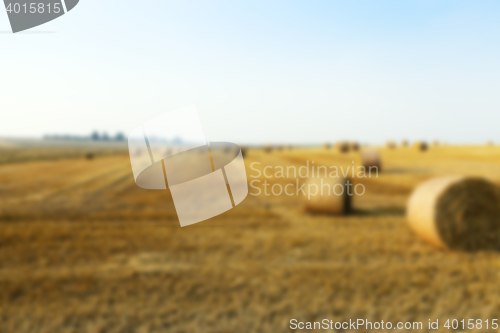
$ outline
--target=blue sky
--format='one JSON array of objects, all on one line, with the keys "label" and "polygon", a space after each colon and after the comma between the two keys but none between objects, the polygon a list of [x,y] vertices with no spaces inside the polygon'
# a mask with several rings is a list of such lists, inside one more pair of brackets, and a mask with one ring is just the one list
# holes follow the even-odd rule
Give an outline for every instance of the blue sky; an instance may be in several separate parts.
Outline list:
[{"label": "blue sky", "polygon": [[452,142],[469,142],[500,141],[498,126],[500,119],[500,1],[156,1],[138,2],[82,0],[73,11],[54,21],[20,34],[9,34],[10,26],[5,12],[0,12],[0,136],[36,136],[55,133],[87,134],[94,129],[111,133],[121,130],[127,132],[151,117],[176,108],[196,103],[207,138],[212,141],[310,143],[348,139],[370,142],[383,142],[389,139],[436,139]]}]

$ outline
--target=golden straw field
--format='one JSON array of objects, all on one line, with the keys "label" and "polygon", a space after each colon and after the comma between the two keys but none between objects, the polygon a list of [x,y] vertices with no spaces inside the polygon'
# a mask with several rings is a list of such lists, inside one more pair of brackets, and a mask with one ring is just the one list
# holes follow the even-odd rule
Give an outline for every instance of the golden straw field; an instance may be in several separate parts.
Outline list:
[{"label": "golden straw field", "polygon": [[[13,147],[0,149],[0,314],[0,333],[108,332],[237,333],[250,332],[263,333],[290,332],[289,320],[320,321],[325,318],[340,321],[361,318],[376,321],[423,321],[425,332],[428,319],[500,319],[500,255],[496,252],[469,253],[440,250],[422,241],[411,232],[405,218],[406,201],[417,185],[431,177],[457,175],[482,176],[500,185],[500,146],[430,146],[424,153],[414,147],[380,148],[382,171],[378,177],[353,180],[366,186],[366,194],[353,199],[353,213],[346,216],[312,215],[303,210],[303,196],[249,196],[237,207],[208,221],[181,228],[169,192],[145,190],[135,186],[127,151],[97,151],[94,159],[85,159],[81,153],[55,149],[18,151]],[[339,153],[334,147],[273,150],[249,149],[245,159],[249,182],[257,174],[249,166],[257,161],[261,170],[266,166],[301,166],[312,160],[317,165],[338,166],[360,165],[360,152]],[[272,178],[267,182],[286,184],[296,179]]]}]

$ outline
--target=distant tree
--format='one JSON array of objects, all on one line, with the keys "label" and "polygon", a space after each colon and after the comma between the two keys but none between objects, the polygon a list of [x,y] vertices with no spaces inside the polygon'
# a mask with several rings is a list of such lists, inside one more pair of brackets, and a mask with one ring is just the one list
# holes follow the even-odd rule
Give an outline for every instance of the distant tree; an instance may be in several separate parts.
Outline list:
[{"label": "distant tree", "polygon": [[101,137],[101,140],[105,141],[109,141],[110,139],[109,135],[105,132],[104,132]]},{"label": "distant tree", "polygon": [[125,136],[122,132],[118,132],[115,136],[115,140],[118,141],[125,141]]},{"label": "distant tree", "polygon": [[100,140],[100,135],[97,131],[93,131],[91,135],[91,139],[96,141]]}]

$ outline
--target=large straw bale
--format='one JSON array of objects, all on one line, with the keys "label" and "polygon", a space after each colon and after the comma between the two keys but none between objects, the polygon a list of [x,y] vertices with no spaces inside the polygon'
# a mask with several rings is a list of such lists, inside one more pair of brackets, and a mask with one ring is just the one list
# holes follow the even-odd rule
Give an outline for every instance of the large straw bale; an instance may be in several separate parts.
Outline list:
[{"label": "large straw bale", "polygon": [[395,149],[397,146],[395,142],[391,140],[392,141],[387,141],[387,148],[391,149]]},{"label": "large straw bale", "polygon": [[[351,200],[352,196],[348,195],[348,178],[337,177],[335,178],[312,178],[308,179],[305,185],[305,189],[307,193],[304,199],[304,204],[306,211],[313,213],[337,215],[344,215],[350,212],[351,206]],[[352,184],[350,190],[352,193]]]},{"label": "large straw bale", "polygon": [[439,247],[452,249],[471,250],[492,249],[496,250],[500,249],[500,191],[494,184],[479,178],[453,177],[441,177],[429,180],[420,185],[411,196],[408,203],[407,216],[411,229],[423,239]]}]

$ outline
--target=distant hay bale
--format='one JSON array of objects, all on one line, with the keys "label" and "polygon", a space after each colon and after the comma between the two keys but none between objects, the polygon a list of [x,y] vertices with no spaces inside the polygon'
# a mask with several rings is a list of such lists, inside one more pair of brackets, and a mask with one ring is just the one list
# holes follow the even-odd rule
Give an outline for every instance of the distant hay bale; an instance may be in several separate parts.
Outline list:
[{"label": "distant hay bale", "polygon": [[494,146],[494,142],[492,141],[488,141],[487,144],[489,146]]},{"label": "distant hay bale", "polygon": [[89,152],[85,153],[85,159],[89,160],[93,160],[95,157],[94,153],[92,152]]},{"label": "distant hay bale", "polygon": [[272,151],[272,146],[269,144],[265,144],[263,148],[264,152],[268,153]]},{"label": "distant hay bale", "polygon": [[450,249],[470,250],[469,251],[489,249],[496,250],[500,249],[500,190],[493,184],[485,180],[477,178],[455,177],[441,177],[426,181],[415,190],[409,199],[407,213],[408,221],[412,230],[423,239],[437,246]]},{"label": "distant hay bale", "polygon": [[396,143],[393,141],[387,141],[387,148],[391,149],[395,149],[396,147]]},{"label": "distant hay bale", "polygon": [[346,153],[349,152],[350,148],[350,147],[349,143],[345,142],[337,142],[336,145],[337,150],[342,153]]},{"label": "distant hay bale", "polygon": [[404,147],[408,147],[409,145],[409,141],[408,140],[404,140],[401,142],[401,146]]},{"label": "distant hay bale", "polygon": [[349,179],[340,177],[338,178],[312,178],[308,179],[305,185],[306,196],[304,198],[304,205],[307,212],[312,213],[338,215],[344,215],[349,213],[351,209],[351,196],[349,196],[347,187]]},{"label": "distant hay bale", "polygon": [[424,141],[416,141],[413,146],[418,150],[423,152],[428,150],[428,144]]},{"label": "distant hay bale", "polygon": [[360,148],[360,144],[356,142],[351,142],[349,145],[350,149],[353,151],[358,151]]},{"label": "distant hay bale", "polygon": [[382,166],[380,154],[376,149],[366,149],[361,152],[361,156],[362,164],[366,171],[372,170],[376,168],[377,171],[380,172],[382,168]]},{"label": "distant hay bale", "polygon": [[276,148],[277,151],[282,151],[284,149],[283,145],[277,145]]},{"label": "distant hay bale", "polygon": [[432,144],[432,145],[436,147],[440,145],[440,144],[438,140],[434,140]]},{"label": "distant hay bale", "polygon": [[331,148],[331,144],[329,142],[325,142],[323,145],[323,148],[326,149],[330,149]]}]

